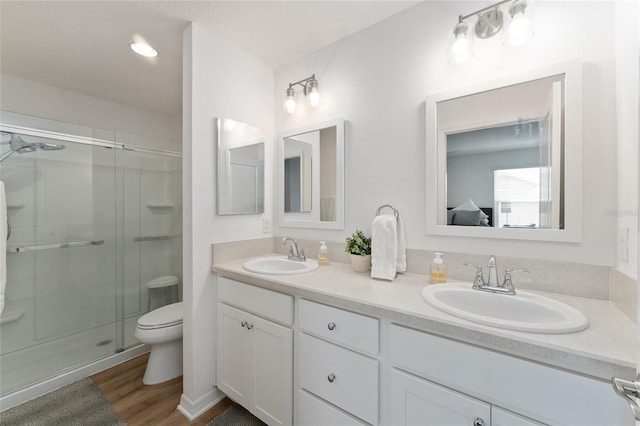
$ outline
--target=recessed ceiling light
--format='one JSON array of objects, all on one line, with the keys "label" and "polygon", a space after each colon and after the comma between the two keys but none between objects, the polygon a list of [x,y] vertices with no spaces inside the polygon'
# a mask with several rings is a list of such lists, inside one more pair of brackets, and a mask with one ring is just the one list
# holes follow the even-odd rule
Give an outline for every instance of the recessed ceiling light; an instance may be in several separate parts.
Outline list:
[{"label": "recessed ceiling light", "polygon": [[154,48],[149,45],[145,43],[137,42],[130,44],[131,49],[138,54],[147,57],[155,57],[159,54],[158,53]]}]

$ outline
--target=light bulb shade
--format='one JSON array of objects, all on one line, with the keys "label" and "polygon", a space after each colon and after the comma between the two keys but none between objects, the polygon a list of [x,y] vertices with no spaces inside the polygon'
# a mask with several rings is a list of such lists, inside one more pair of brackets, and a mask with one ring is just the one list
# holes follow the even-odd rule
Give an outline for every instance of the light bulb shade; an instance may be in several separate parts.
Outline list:
[{"label": "light bulb shade", "polygon": [[469,28],[468,24],[464,22],[460,22],[454,26],[453,33],[454,37],[451,43],[449,51],[449,59],[452,64],[461,64],[467,61],[473,57],[473,40],[468,30]]},{"label": "light bulb shade", "polygon": [[286,96],[283,105],[283,110],[289,114],[294,114],[296,111],[295,91],[293,88],[289,87],[286,91]]},{"label": "light bulb shade", "polygon": [[309,81],[307,88],[307,96],[308,102],[311,107],[315,108],[319,105],[320,101],[320,95],[318,91],[318,84],[317,80],[313,79],[313,80]]},{"label": "light bulb shade", "polygon": [[529,8],[526,0],[516,0],[509,8],[509,13],[511,17],[505,36],[506,36],[505,45],[515,47],[523,45],[531,39],[534,35],[531,8]]}]

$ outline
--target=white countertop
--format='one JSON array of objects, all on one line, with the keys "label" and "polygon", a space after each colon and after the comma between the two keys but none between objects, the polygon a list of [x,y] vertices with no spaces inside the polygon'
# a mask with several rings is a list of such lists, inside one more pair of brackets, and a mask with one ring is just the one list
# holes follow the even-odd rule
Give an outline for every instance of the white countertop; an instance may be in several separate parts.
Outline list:
[{"label": "white countertop", "polygon": [[589,328],[580,332],[568,334],[542,334],[511,331],[474,323],[442,312],[423,301],[421,291],[428,284],[428,277],[415,274],[400,274],[393,282],[370,279],[369,274],[352,272],[350,265],[337,263],[319,267],[316,271],[294,275],[264,275],[247,272],[242,266],[247,258],[213,265],[212,271],[222,276],[266,288],[375,316],[386,318],[394,322],[439,335],[606,380],[616,377],[631,379],[635,377],[636,348],[637,334],[635,324],[631,321],[610,302],[526,290],[532,293],[542,294],[572,306],[584,313],[590,320]]}]

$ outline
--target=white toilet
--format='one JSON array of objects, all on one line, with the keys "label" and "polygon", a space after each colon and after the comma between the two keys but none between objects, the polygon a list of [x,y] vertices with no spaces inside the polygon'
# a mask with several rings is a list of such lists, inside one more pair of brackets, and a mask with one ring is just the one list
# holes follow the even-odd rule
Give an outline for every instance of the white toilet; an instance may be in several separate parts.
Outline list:
[{"label": "white toilet", "polygon": [[183,302],[178,302],[158,308],[144,315],[138,319],[135,336],[138,341],[152,346],[143,381],[147,385],[157,384],[182,375],[183,370],[182,359],[183,311]]}]

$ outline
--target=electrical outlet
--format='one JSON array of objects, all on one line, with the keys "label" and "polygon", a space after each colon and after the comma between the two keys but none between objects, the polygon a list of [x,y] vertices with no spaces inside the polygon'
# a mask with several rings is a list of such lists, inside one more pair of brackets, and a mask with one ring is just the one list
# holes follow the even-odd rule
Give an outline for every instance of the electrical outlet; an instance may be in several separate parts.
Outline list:
[{"label": "electrical outlet", "polygon": [[617,245],[617,255],[618,261],[628,263],[628,255],[629,249],[628,245],[629,233],[629,227],[623,228],[618,228]]},{"label": "electrical outlet", "polygon": [[263,233],[268,233],[272,232],[272,222],[270,217],[264,216],[263,217]]}]

